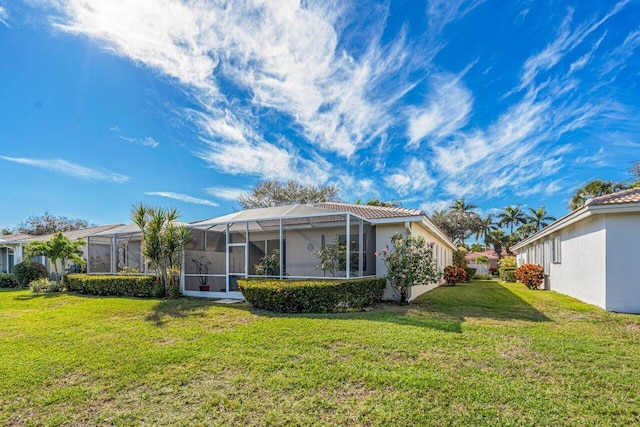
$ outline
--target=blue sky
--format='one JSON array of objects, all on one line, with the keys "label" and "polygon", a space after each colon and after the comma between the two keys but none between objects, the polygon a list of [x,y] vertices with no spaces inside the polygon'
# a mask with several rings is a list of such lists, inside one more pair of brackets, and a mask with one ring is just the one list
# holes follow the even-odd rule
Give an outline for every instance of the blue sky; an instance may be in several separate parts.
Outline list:
[{"label": "blue sky", "polygon": [[535,207],[545,204],[552,215],[562,216],[573,190],[592,178],[627,180],[627,170],[640,154],[640,1],[463,1],[459,0],[367,2],[232,1],[122,0],[0,0],[0,169],[2,173],[0,227],[12,227],[29,216],[44,213],[84,218],[96,224],[128,222],[130,206],[138,202],[177,207],[187,221],[223,215],[237,209],[236,196],[263,179],[297,179],[306,183],[339,185],[344,201],[377,198],[432,212],[463,196],[486,213],[512,203]]}]

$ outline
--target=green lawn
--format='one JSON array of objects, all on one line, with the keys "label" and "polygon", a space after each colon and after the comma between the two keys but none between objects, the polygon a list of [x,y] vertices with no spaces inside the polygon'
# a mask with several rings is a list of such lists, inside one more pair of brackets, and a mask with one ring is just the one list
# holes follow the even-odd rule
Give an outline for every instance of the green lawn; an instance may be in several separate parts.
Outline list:
[{"label": "green lawn", "polygon": [[321,315],[275,315],[252,311],[247,304],[227,306],[189,299],[163,301],[138,299],[87,297],[69,294],[36,296],[27,291],[0,291],[0,425],[138,424],[193,425],[553,425],[628,425],[640,423],[640,316],[609,313],[553,292],[531,291],[518,284],[479,282],[431,291],[406,308],[383,304],[371,312]]}]

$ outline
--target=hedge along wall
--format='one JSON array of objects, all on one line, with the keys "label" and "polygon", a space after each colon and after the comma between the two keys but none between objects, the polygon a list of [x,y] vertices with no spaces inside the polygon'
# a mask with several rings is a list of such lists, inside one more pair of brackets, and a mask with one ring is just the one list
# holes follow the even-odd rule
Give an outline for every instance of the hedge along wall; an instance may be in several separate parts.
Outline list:
[{"label": "hedge along wall", "polygon": [[144,297],[152,297],[163,296],[164,292],[160,296],[159,292],[162,287],[155,284],[155,276],[114,275],[70,274],[65,277],[65,285],[68,291],[76,292],[85,294],[100,295],[125,296]]},{"label": "hedge along wall", "polygon": [[360,278],[347,280],[306,280],[248,279],[238,280],[239,287],[246,299],[256,308],[269,310],[277,312],[300,313],[318,313],[342,311],[348,309],[355,309],[360,310],[365,307],[380,302],[386,285],[386,278]]}]

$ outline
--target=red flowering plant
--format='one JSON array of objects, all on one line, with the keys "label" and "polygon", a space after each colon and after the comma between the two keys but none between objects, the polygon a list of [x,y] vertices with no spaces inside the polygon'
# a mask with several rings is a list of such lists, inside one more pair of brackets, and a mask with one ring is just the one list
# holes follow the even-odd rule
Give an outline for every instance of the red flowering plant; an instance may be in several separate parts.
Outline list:
[{"label": "red flowering plant", "polygon": [[535,264],[524,264],[518,268],[515,272],[516,279],[522,283],[526,286],[531,289],[538,289],[542,283],[544,279],[544,270],[542,266]]},{"label": "red flowering plant", "polygon": [[447,286],[453,286],[457,283],[460,283],[466,281],[466,273],[464,269],[453,265],[445,266],[444,273],[444,279]]},{"label": "red flowering plant", "polygon": [[441,273],[437,271],[436,263],[433,254],[433,247],[434,243],[427,243],[421,236],[411,237],[406,237],[399,233],[395,233],[390,239],[390,243],[381,251],[374,254],[384,260],[387,267],[387,273],[386,277],[395,292],[399,297],[399,302],[403,303],[407,301],[409,288],[416,285],[424,285],[435,283],[441,277]]}]

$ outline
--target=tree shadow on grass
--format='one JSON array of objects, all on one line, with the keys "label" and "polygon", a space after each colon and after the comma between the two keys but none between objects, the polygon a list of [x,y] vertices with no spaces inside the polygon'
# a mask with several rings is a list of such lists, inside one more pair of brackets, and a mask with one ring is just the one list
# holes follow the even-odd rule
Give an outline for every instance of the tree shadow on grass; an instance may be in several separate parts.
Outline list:
[{"label": "tree shadow on grass", "polygon": [[432,329],[444,332],[462,333],[462,324],[471,319],[487,319],[497,321],[548,322],[552,321],[541,312],[519,297],[506,287],[495,281],[479,281],[457,285],[453,287],[441,287],[423,295],[408,305],[401,306],[393,303],[381,303],[368,311],[325,314],[314,314],[310,313],[294,314],[276,313],[264,310],[250,309],[254,314],[271,317],[301,317],[313,319],[324,319],[359,320],[391,323],[400,325]]},{"label": "tree shadow on grass", "polygon": [[[144,320],[153,322],[156,326],[161,327],[165,325],[167,318],[176,318],[180,319],[193,318],[203,318],[207,315],[206,310],[214,306],[218,307],[219,305],[210,300],[197,298],[185,297],[186,298],[169,299],[163,300],[153,306],[152,311]],[[249,305],[243,304],[244,311],[249,311]]]},{"label": "tree shadow on grass", "polygon": [[[54,298],[60,297],[65,294],[62,292],[50,292],[46,293],[31,293],[24,295],[19,295],[15,297],[14,296],[14,300],[21,301],[27,301],[40,298],[47,298],[45,299]],[[24,290],[27,288],[22,288],[24,289],[20,289],[20,290]]]}]

